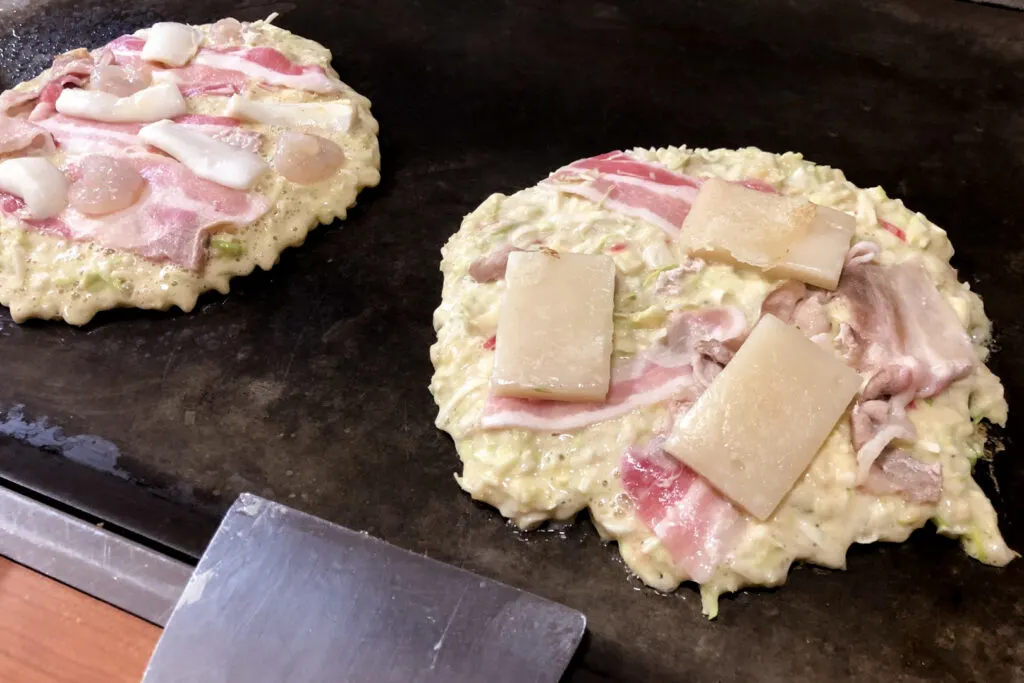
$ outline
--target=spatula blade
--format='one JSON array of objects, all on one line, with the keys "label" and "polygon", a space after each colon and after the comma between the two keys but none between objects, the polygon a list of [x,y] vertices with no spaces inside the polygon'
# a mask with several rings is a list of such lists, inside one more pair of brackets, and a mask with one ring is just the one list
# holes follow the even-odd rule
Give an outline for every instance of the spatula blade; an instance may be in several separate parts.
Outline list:
[{"label": "spatula blade", "polygon": [[384,542],[250,494],[243,494],[228,512],[179,601],[149,665],[143,683],[397,683],[420,682],[555,683],[563,673],[585,630],[585,616],[567,607],[398,548]]}]

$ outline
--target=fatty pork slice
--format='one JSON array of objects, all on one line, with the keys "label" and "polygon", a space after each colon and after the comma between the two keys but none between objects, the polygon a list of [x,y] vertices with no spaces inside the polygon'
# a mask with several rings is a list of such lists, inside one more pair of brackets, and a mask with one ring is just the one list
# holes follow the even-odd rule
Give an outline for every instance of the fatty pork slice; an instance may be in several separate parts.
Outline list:
[{"label": "fatty pork slice", "polygon": [[862,394],[862,402],[853,408],[852,433],[858,460],[858,482],[875,494],[898,493],[915,502],[935,502],[941,490],[941,466],[937,463],[923,463],[907,452],[894,447],[894,441],[911,442],[918,437],[904,410],[913,399],[933,396],[972,371],[979,361],[970,340],[952,309],[919,263],[910,261],[888,267],[854,259],[848,263],[836,294],[849,306],[850,320],[845,338],[849,359],[867,379]]},{"label": "fatty pork slice", "polygon": [[899,375],[898,365],[910,372],[912,398],[926,398],[941,392],[952,382],[969,374],[977,364],[977,356],[955,313],[918,262],[910,261],[892,266],[884,266],[872,263],[853,263],[847,266],[836,293],[848,303],[851,315],[850,326],[854,340],[849,357],[860,372],[872,377],[881,371]]},{"label": "fatty pork slice", "polygon": [[[24,220],[28,228],[69,239],[90,241],[111,249],[130,251],[153,261],[166,261],[194,271],[201,266],[207,237],[215,229],[232,229],[248,225],[262,216],[268,208],[268,202],[259,195],[230,189],[198,178],[177,162],[152,153],[121,157],[146,182],[137,201],[122,210],[100,216],[90,216],[70,206],[57,217],[41,221]],[[24,203],[8,195],[0,196],[0,211],[19,218]],[[68,163],[67,175],[73,182],[81,178],[85,169],[77,165],[83,160],[73,160]],[[125,173],[124,177],[134,183],[134,174]]]},{"label": "fatty pork slice", "polygon": [[558,170],[541,183],[568,194],[573,194],[598,203],[610,210],[629,216],[645,220],[659,227],[670,237],[676,237],[700,188],[700,180],[670,171],[662,165],[641,161],[621,151],[617,151],[590,158],[576,161]]},{"label": "fatty pork slice", "polygon": [[699,395],[721,367],[731,356],[731,345],[746,334],[746,321],[742,312],[734,307],[711,307],[681,313],[670,322],[665,343],[656,345],[641,355],[613,366],[609,392],[604,402],[569,402],[488,396],[481,419],[481,426],[488,429],[517,427],[541,431],[571,431],[624,415],[636,409],[668,401],[690,403]]},{"label": "fatty pork slice", "polygon": [[715,569],[728,555],[746,524],[746,518],[723,496],[695,472],[662,450],[663,439],[657,438],[647,444],[629,449],[622,458],[619,475],[627,495],[635,505],[637,516],[656,536],[679,567],[683,568],[694,582],[703,583],[710,579]]},{"label": "fatty pork slice", "polygon": [[48,156],[55,152],[55,146],[51,135],[44,129],[24,119],[11,117],[0,114],[0,156],[12,155],[25,156],[35,155]]},{"label": "fatty pork slice", "polygon": [[942,471],[940,463],[923,463],[903,449],[890,449],[876,460],[863,486],[865,490],[876,495],[899,494],[914,502],[921,503],[937,503],[941,497]]},{"label": "fatty pork slice", "polygon": [[[295,63],[278,50],[267,46],[255,47],[219,45],[215,47],[203,47],[187,65],[171,68],[154,68],[153,81],[166,80],[175,83],[186,97],[197,94],[226,95],[242,93],[249,84],[253,84],[322,93],[340,92],[343,88],[341,82],[330,76],[322,66]],[[118,38],[96,52],[110,54],[106,59],[117,65],[139,66],[145,63],[142,53],[146,40],[131,35]]]},{"label": "fatty pork slice", "polygon": [[56,57],[46,78],[34,87],[8,90],[0,94],[0,114],[15,115],[29,112],[29,120],[37,120],[45,118],[55,112],[54,104],[65,86],[80,87],[86,83],[94,67],[93,57],[83,47]]},{"label": "fatty pork slice", "polygon": [[[113,155],[146,153],[149,149],[137,136],[143,125],[139,123],[107,123],[76,118],[57,114],[35,124],[51,136],[61,150],[70,155],[106,154]],[[178,116],[174,121],[213,138],[239,148],[258,153],[263,141],[262,133],[244,127],[239,120],[228,117],[197,115]]]}]

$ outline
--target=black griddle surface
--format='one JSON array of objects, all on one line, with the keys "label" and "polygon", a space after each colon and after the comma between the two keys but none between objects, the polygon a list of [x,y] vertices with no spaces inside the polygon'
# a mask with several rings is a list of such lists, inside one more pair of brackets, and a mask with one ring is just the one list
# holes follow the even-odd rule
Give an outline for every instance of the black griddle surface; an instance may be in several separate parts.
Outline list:
[{"label": "black griddle surface", "polygon": [[[1024,13],[946,0],[754,2],[405,2],[398,0],[334,2],[15,2],[0,2],[0,84],[6,88],[46,67],[55,53],[82,45],[94,46],[157,20],[209,21],[228,14],[251,20],[279,10],[279,24],[331,47],[342,79],[372,99],[381,127],[383,183],[364,193],[346,223],[316,230],[301,249],[288,250],[275,270],[236,280],[229,296],[206,295],[192,314],[125,311],[102,314],[84,330],[53,323],[14,324],[0,311],[0,410],[23,406],[3,429],[31,444],[0,441],[0,472],[16,481],[187,553],[199,553],[216,518],[241,490],[252,491],[570,605],[588,614],[591,633],[570,681],[1024,681],[1024,561],[999,571],[966,558],[954,542],[920,531],[905,545],[852,548],[847,573],[797,567],[783,590],[747,592],[723,600],[719,620],[706,622],[693,589],[662,596],[628,579],[614,548],[603,546],[586,523],[562,533],[515,534],[493,510],[472,503],[452,479],[459,466],[451,441],[432,426],[436,411],[428,391],[432,312],[440,299],[439,249],[462,218],[492,192],[513,193],[570,160],[619,148],[680,144],[802,151],[811,160],[839,167],[859,186],[880,185],[948,230],[958,251],[953,263],[984,297],[999,340],[991,366],[1005,380],[1012,413],[1024,391],[1024,233],[1019,202],[1024,181]],[[1024,470],[1017,447],[1021,422],[1015,419],[1003,437],[1007,452],[977,475],[994,499],[1010,546],[1024,550]],[[76,476],[66,456],[104,461],[105,473]]]}]

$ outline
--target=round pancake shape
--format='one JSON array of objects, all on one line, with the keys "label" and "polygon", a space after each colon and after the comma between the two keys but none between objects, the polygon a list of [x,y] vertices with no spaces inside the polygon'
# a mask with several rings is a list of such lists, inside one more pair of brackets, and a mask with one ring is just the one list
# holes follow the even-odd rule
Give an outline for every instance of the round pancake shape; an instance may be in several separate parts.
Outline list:
[{"label": "round pancake shape", "polygon": [[[567,193],[549,180],[511,195],[493,194],[468,216],[442,249],[443,298],[433,317],[438,341],[429,349],[435,371],[429,387],[439,408],[436,426],[451,435],[463,466],[456,480],[473,498],[490,504],[522,530],[551,521],[568,521],[585,509],[603,540],[614,542],[627,565],[645,584],[665,592],[695,578],[675,561],[657,534],[640,519],[638,502],[627,493],[622,482],[624,453],[669,432],[678,403],[671,399],[633,409],[626,414],[578,428],[531,429],[520,426],[486,427],[481,423],[488,400],[497,326],[505,285],[503,278],[473,278],[470,267],[508,247],[610,255],[616,266],[613,361],[634,357],[664,340],[667,321],[680,312],[727,306],[741,310],[749,327],[758,320],[765,297],[783,283],[756,270],[709,261],[700,268],[680,268],[687,260],[661,226],[612,209],[607,202]],[[878,187],[861,189],[849,182],[841,171],[806,161],[799,153],[771,154],[751,147],[739,150],[672,148],[629,150],[629,156],[699,180],[716,177],[784,195],[793,195],[851,214],[857,219],[853,242],[873,242],[881,265],[918,260],[969,336],[978,360],[970,374],[907,410],[918,437],[908,448],[921,461],[941,464],[942,492],[938,502],[916,502],[896,494],[874,495],[857,486],[857,461],[848,414],[839,421],[812,462],[771,517],[762,523],[748,516],[728,555],[699,583],[706,615],[717,615],[719,595],[746,587],[783,584],[794,561],[842,569],[851,544],[906,540],[912,531],[933,520],[940,533],[960,539],[966,551],[983,562],[1002,566],[1014,556],[999,534],[994,509],[971,475],[973,462],[985,452],[985,420],[1003,424],[1007,410],[1000,381],[984,366],[991,329],[979,298],[948,263],[953,251],[944,231]],[[837,335],[844,321],[841,307],[828,307],[830,335]]]},{"label": "round pancake shape", "polygon": [[[127,250],[111,249],[89,241],[68,239],[45,231],[31,229],[9,214],[0,214],[0,303],[8,307],[16,323],[32,318],[60,319],[77,326],[87,323],[99,311],[120,307],[166,310],[174,306],[191,312],[200,294],[211,289],[227,294],[232,277],[249,274],[257,265],[266,271],[273,267],[284,249],[302,244],[311,229],[345,217],[361,189],[379,184],[378,124],[370,112],[370,101],[340,81],[335,92],[320,93],[286,88],[260,88],[251,83],[240,94],[258,101],[307,103],[341,101],[353,107],[350,130],[317,128],[314,132],[340,146],[346,159],[338,172],[322,182],[301,185],[290,182],[271,168],[250,191],[266,199],[270,208],[256,221],[245,226],[221,225],[212,227],[200,265],[195,269],[169,262],[152,260]],[[264,20],[244,25],[244,46],[273,48],[297,64],[321,66],[329,77],[337,79],[328,49],[311,40],[293,34]],[[224,116],[228,99],[224,94],[186,94],[189,115]],[[262,135],[259,154],[270,163],[278,141],[287,130],[281,126],[244,121],[242,128]],[[47,80],[51,69],[15,87],[14,91],[27,90]],[[193,27],[204,36],[209,36],[214,24]]]}]

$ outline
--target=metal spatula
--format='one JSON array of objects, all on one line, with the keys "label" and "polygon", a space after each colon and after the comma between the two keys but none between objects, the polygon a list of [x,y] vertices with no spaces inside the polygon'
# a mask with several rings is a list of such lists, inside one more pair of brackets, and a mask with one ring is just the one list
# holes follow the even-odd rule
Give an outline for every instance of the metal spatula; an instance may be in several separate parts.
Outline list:
[{"label": "metal spatula", "polygon": [[243,494],[228,512],[181,597],[150,662],[143,683],[367,683],[556,682],[563,673],[585,630],[585,616],[564,606],[410,552],[250,494]]}]

